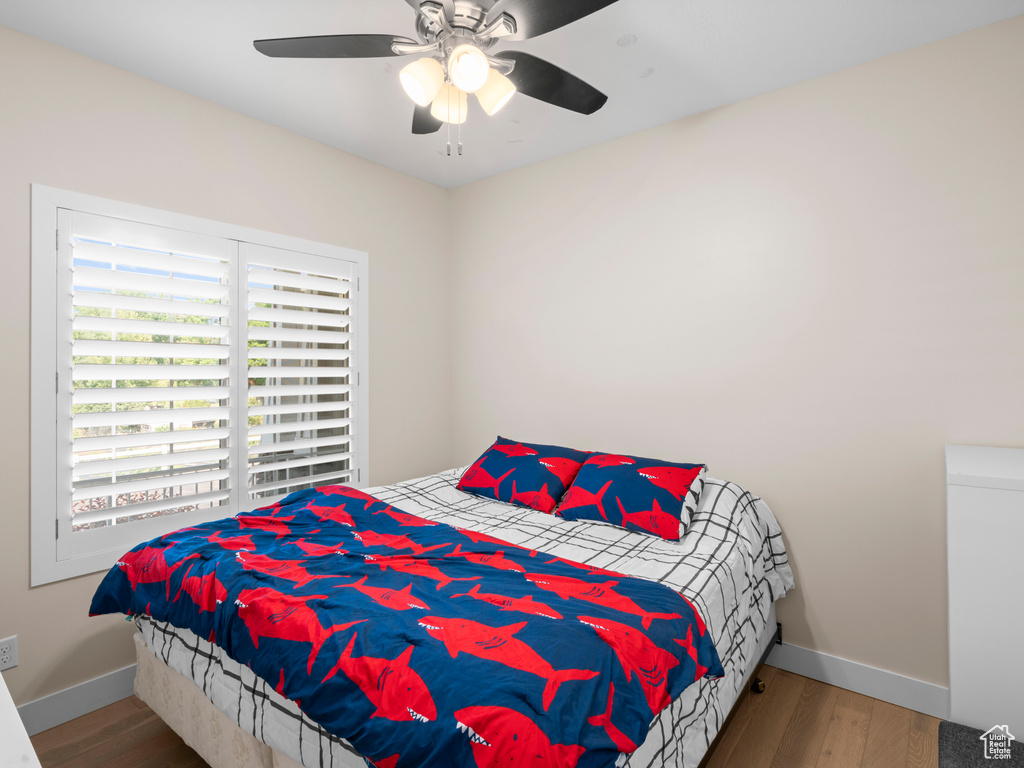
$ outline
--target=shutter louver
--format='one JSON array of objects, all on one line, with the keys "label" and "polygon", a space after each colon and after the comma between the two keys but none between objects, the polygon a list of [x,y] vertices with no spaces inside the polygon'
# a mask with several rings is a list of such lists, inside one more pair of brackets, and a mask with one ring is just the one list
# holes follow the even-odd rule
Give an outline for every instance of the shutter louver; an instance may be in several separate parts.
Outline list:
[{"label": "shutter louver", "polygon": [[[73,218],[71,360],[72,512],[72,530],[83,530],[220,505],[229,498],[230,372],[231,263],[220,248],[189,247],[181,253],[151,244],[154,235],[173,242],[177,233],[80,213]],[[199,238],[192,238],[188,246],[202,245]]]},{"label": "shutter louver", "polygon": [[352,294],[353,283],[350,263],[272,249],[251,247],[247,251],[249,392],[248,409],[248,482],[250,498],[267,498],[307,488],[353,481],[353,395],[354,391]]}]

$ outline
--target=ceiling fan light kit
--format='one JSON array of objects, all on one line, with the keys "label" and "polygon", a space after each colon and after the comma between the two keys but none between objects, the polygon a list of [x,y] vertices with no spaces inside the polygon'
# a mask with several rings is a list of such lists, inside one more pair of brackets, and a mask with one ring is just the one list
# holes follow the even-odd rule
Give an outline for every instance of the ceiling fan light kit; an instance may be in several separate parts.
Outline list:
[{"label": "ceiling fan light kit", "polygon": [[411,63],[400,71],[400,82],[408,96],[417,104],[421,106],[427,106],[433,101],[445,83],[445,75],[443,67],[440,62],[432,58],[421,58]]},{"label": "ceiling fan light kit", "polygon": [[484,84],[475,94],[480,105],[488,116],[492,116],[508,103],[516,91],[515,85],[504,75],[494,69],[490,69],[487,80]]},{"label": "ceiling fan light kit", "polygon": [[255,49],[267,56],[301,58],[367,58],[427,54],[401,69],[399,80],[407,95],[416,103],[411,130],[415,134],[434,134],[444,123],[460,125],[466,120],[468,93],[475,93],[484,112],[491,117],[507,104],[516,92],[586,116],[603,107],[608,97],[580,79],[550,63],[518,50],[484,53],[499,42],[532,38],[553,31],[611,5],[615,0],[405,0],[417,12],[416,29],[419,41],[393,35],[357,34],[254,40]]},{"label": "ceiling fan light kit", "polygon": [[451,85],[445,84],[433,101],[430,108],[431,115],[436,119],[444,123],[460,125],[465,122],[467,116],[468,98],[466,93]]},{"label": "ceiling fan light kit", "polygon": [[486,82],[490,69],[488,61],[482,51],[472,44],[460,44],[453,49],[448,60],[448,71],[452,84],[467,93],[473,93],[480,89]]}]

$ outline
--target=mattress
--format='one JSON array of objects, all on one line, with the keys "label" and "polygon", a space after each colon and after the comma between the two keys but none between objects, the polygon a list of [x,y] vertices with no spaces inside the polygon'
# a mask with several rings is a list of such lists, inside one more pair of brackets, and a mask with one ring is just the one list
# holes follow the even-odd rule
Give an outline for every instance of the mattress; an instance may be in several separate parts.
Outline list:
[{"label": "mattress", "polygon": [[[619,766],[695,768],[715,737],[771,632],[765,632],[773,618],[773,603],[794,585],[779,526],[765,503],[733,483],[709,478],[687,533],[678,543],[600,523],[565,521],[547,514],[465,494],[455,488],[463,469],[454,469],[419,479],[366,490],[403,511],[451,525],[485,533],[551,555],[657,581],[682,592],[698,608],[712,635],[726,674],[722,679],[697,681],[655,718],[647,738],[636,752],[619,760]],[[217,647],[187,631],[141,615],[135,620],[147,648],[156,658],[190,681],[230,720],[259,741],[307,768],[322,766],[361,768],[366,765],[349,743],[325,731],[246,667],[237,664]]]}]

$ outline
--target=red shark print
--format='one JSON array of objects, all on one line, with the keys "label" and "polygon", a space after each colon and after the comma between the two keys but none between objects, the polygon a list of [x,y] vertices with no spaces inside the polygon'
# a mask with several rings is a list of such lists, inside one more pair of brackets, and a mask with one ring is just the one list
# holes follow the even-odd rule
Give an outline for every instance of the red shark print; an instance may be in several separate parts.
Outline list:
[{"label": "red shark print", "polygon": [[556,502],[548,492],[548,485],[546,482],[539,491],[517,493],[516,488],[516,482],[513,478],[513,490],[511,499],[511,503],[521,504],[542,512],[547,512],[554,508]]},{"label": "red shark print", "polygon": [[400,754],[395,754],[386,758],[378,760],[371,761],[376,768],[396,768],[398,761],[400,758]]},{"label": "red shark print", "polygon": [[556,457],[545,457],[539,460],[539,463],[547,468],[552,473],[556,475],[562,483],[563,487],[568,488],[580,469],[581,463],[568,458]]},{"label": "red shark print", "polygon": [[503,551],[498,551],[493,554],[465,552],[461,552],[461,544],[458,544],[453,552],[443,557],[461,557],[470,562],[502,570],[525,572],[523,567],[513,561],[509,560],[504,557]]},{"label": "red shark print", "polygon": [[504,540],[471,530],[457,527],[456,530],[468,538],[474,543],[478,543],[482,541],[501,546],[515,546]]},{"label": "red shark print", "polygon": [[526,573],[525,578],[542,588],[554,592],[564,599],[579,599],[625,613],[640,616],[642,625],[645,629],[650,627],[652,620],[682,618],[679,614],[656,613],[645,611],[631,599],[614,591],[613,587],[617,585],[619,581],[610,581],[598,584],[563,576]]},{"label": "red shark print", "polygon": [[436,589],[439,590],[454,581],[461,581],[478,580],[480,576],[459,578],[450,578],[436,567],[429,564],[429,561],[418,559],[409,555],[378,556],[374,555],[364,555],[366,561],[374,563],[380,566],[382,570],[388,568],[411,575],[427,578],[438,582]]},{"label": "red shark print", "polygon": [[[274,690],[283,697],[289,698],[285,691],[285,675],[282,667],[280,674],[279,681],[275,687]],[[296,705],[301,706],[301,699],[294,699]]]},{"label": "red shark print", "polygon": [[348,554],[348,551],[342,548],[340,543],[336,545],[320,545],[307,542],[305,538],[301,538],[294,542],[302,551],[311,556],[323,556],[335,554],[340,555]]},{"label": "red shark print", "polygon": [[514,470],[510,470],[497,479],[492,476],[484,469],[478,465],[473,465],[463,476],[459,485],[465,488],[470,488],[483,490],[488,489],[492,490],[496,497],[498,494],[498,488],[501,482],[511,474]]},{"label": "red shark print", "polygon": [[601,568],[556,557],[545,562],[548,564],[553,563],[561,563],[578,569],[587,571],[590,575],[605,575],[626,578],[629,576],[620,572]]},{"label": "red shark print", "polygon": [[[601,715],[589,717],[588,721],[591,725],[604,728],[620,753],[631,753],[639,747],[611,722],[614,691],[614,684],[610,682],[609,687],[607,710]],[[629,673],[627,669],[627,680]]]},{"label": "red shark print", "polygon": [[519,443],[512,445],[494,445],[493,449],[504,454],[508,457],[522,457],[538,455],[538,452]]},{"label": "red shark print", "polygon": [[355,632],[337,663],[323,680],[324,683],[340,670],[360,688],[376,709],[371,717],[380,717],[394,721],[413,721],[424,722],[436,720],[436,708],[430,693],[422,679],[408,664],[415,646],[410,645],[396,658],[391,660],[366,656],[353,657],[352,652],[357,636]]},{"label": "red shark print", "polygon": [[147,546],[141,550],[126,553],[116,564],[125,574],[129,581],[134,592],[137,588],[138,584],[166,582],[166,599],[170,600],[169,594],[170,588],[170,576],[187,560],[199,557],[199,553],[194,553],[182,559],[172,566],[167,563],[165,555],[166,549],[155,548]]},{"label": "red shark print", "polygon": [[635,459],[627,456],[608,454],[593,457],[587,460],[588,465],[600,467],[607,467],[629,465],[636,464]]},{"label": "red shark print", "polygon": [[224,586],[217,578],[215,573],[211,573],[200,576],[189,576],[194,564],[190,564],[185,576],[173,602],[177,602],[183,590],[188,594],[201,612],[213,612],[218,604],[222,603],[227,598],[227,592]]},{"label": "red shark print", "polygon": [[270,516],[240,516],[235,519],[238,521],[240,528],[257,530],[275,534],[275,538],[279,538],[291,534],[291,529],[283,523],[294,519],[294,516],[284,517],[279,518]]},{"label": "red shark print", "polygon": [[527,644],[512,636],[528,624],[523,622],[503,627],[495,627],[465,619],[428,616],[419,620],[419,624],[434,638],[442,641],[453,659],[461,652],[542,677],[547,681],[542,697],[543,709],[547,711],[561,683],[573,680],[589,680],[599,673],[591,670],[572,669],[556,670]]},{"label": "red shark print", "polygon": [[367,595],[381,606],[395,610],[404,610],[413,609],[428,610],[429,606],[411,595],[412,583],[400,590],[386,588],[365,586],[368,577],[363,576],[358,582],[340,585],[334,588],[353,588],[362,593]]},{"label": "red shark print", "polygon": [[282,499],[275,502],[270,505],[252,510],[254,512],[265,512],[272,516],[273,516],[283,508],[282,503],[283,499]]},{"label": "red shark print", "polygon": [[318,516],[323,521],[331,521],[349,527],[355,527],[355,522],[351,515],[345,511],[345,503],[335,506],[318,506],[310,502],[303,510]]},{"label": "red shark print", "polygon": [[334,578],[330,575],[311,575],[303,566],[304,560],[279,560],[263,555],[240,551],[236,553],[236,560],[242,565],[244,570],[253,570],[279,578],[296,582],[292,588],[302,587],[315,579]]},{"label": "red shark print", "polygon": [[687,635],[685,639],[674,638],[674,641],[686,649],[688,654],[695,663],[696,669],[694,680],[695,681],[703,677],[709,669],[698,662],[698,651],[693,645],[693,641],[692,626],[687,626]]},{"label": "red shark print", "polygon": [[370,503],[377,503],[378,499],[357,489],[343,485],[331,485],[317,488],[318,492],[326,496],[335,495],[340,495],[369,502],[363,508],[369,507]]},{"label": "red shark print", "polygon": [[650,510],[627,513],[620,500],[615,498],[622,514],[622,525],[629,523],[655,534],[666,540],[678,540],[679,536],[680,521],[669,513],[662,510],[657,500],[653,500],[653,506]]},{"label": "red shark print", "polygon": [[[516,545],[504,540],[468,529],[456,527],[455,529],[463,535],[470,539],[474,543],[487,542],[502,547],[508,547],[521,548]],[[537,552],[536,550],[528,550],[531,557],[535,556]]]},{"label": "red shark print", "polygon": [[659,647],[645,635],[633,627],[606,619],[583,616],[578,616],[581,622],[594,628],[599,637],[613,649],[625,673],[627,681],[632,681],[632,672],[636,673],[650,709],[655,715],[671,702],[668,687],[668,672],[680,663],[675,655]]},{"label": "red shark print", "polygon": [[559,512],[576,507],[592,505],[596,505],[600,513],[605,520],[608,519],[604,509],[602,500],[605,493],[613,481],[608,481],[597,494],[590,492],[578,485],[573,485],[566,494],[559,508]]},{"label": "red shark print", "polygon": [[368,530],[354,533],[355,538],[361,542],[364,547],[375,546],[381,546],[396,550],[411,549],[415,555],[421,555],[432,550],[449,546],[447,543],[424,547],[405,536],[379,533]]},{"label": "red shark print", "polygon": [[402,512],[391,507],[372,513],[374,514],[386,514],[398,522],[404,527],[420,527],[437,526],[439,523],[420,517]]},{"label": "red shark print", "polygon": [[221,548],[232,551],[247,550],[251,551],[256,549],[249,535],[222,538],[219,531],[216,531],[206,538],[212,543],[218,544]]},{"label": "red shark print", "polygon": [[307,673],[312,674],[313,665],[325,641],[333,634],[347,629],[366,620],[364,619],[324,628],[320,623],[314,610],[307,605],[308,600],[327,599],[326,595],[298,596],[287,595],[271,588],[262,587],[251,590],[242,590],[236,602],[239,617],[249,630],[253,644],[258,650],[260,637],[312,643],[312,649],[308,660]]},{"label": "red shark print", "polygon": [[541,616],[554,619],[563,619],[562,615],[545,604],[534,600],[529,596],[518,598],[508,597],[500,594],[480,593],[480,585],[475,585],[468,593],[452,595],[453,598],[467,596],[498,606],[501,610],[512,611]]},{"label": "red shark print", "polygon": [[554,744],[531,718],[511,709],[495,706],[470,706],[454,712],[458,729],[468,735],[477,768],[547,768],[554,766],[561,768],[575,768],[579,758],[586,750],[582,745]]},{"label": "red shark print", "polygon": [[688,491],[691,484],[703,468],[699,466],[689,469],[670,467],[645,467],[637,470],[638,474],[646,478],[653,484],[671,493],[676,499],[681,501]]}]

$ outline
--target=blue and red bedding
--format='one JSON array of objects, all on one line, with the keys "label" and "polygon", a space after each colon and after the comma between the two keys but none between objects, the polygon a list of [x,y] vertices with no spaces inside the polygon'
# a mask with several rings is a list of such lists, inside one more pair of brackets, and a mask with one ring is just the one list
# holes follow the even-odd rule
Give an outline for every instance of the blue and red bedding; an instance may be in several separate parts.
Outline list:
[{"label": "blue and red bedding", "polygon": [[379,766],[478,765],[609,766],[642,743],[653,717],[695,679],[722,675],[721,663],[701,617],[684,597],[664,585],[555,558],[488,536],[410,515],[344,485],[294,493],[270,507],[170,534],[134,548],[104,577],[89,613],[144,613],[208,638],[300,706],[309,717],[348,741]]}]

